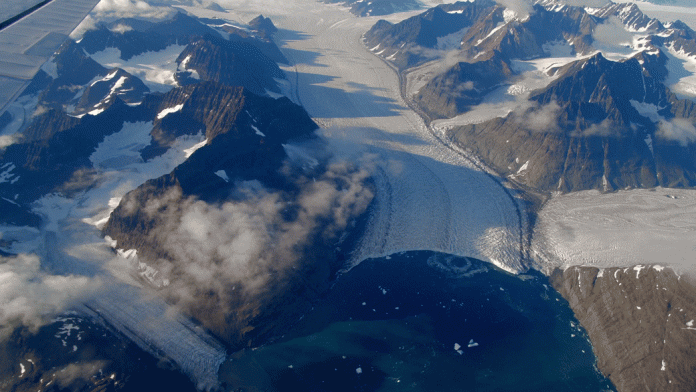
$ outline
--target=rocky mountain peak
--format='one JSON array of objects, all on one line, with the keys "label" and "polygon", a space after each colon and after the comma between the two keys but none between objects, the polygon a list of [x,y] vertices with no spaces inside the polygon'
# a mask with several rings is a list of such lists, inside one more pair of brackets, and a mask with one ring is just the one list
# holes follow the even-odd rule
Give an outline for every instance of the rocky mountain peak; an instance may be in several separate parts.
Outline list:
[{"label": "rocky mountain peak", "polygon": [[[232,86],[242,86],[257,94],[263,95],[268,91],[280,93],[280,89],[274,78],[281,79],[285,78],[284,74],[275,62],[267,56],[257,47],[251,43],[244,41],[230,41],[207,35],[193,40],[181,53],[176,60],[180,69],[184,71],[195,71],[198,79],[205,81],[215,81]],[[191,78],[188,74],[184,76],[178,75],[181,84],[195,82],[195,80],[185,80]]]},{"label": "rocky mountain peak", "polygon": [[248,23],[250,27],[259,32],[265,38],[271,36],[278,31],[277,27],[273,23],[270,18],[267,18],[262,15],[259,15]]},{"label": "rocky mountain peak", "polygon": [[646,16],[635,3],[610,3],[605,6],[593,12],[594,16],[604,19],[612,17],[618,18],[625,27],[630,31],[639,32],[656,31],[660,31],[665,28],[659,20]]}]

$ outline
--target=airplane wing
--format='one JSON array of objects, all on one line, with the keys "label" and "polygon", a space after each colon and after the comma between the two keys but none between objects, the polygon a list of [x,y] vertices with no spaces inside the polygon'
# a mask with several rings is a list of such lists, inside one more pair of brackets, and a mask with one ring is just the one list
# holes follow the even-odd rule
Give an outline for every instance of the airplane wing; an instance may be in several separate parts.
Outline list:
[{"label": "airplane wing", "polygon": [[7,109],[9,104],[13,102],[28,85],[30,81],[40,68],[60,46],[67,39],[69,35],[96,5],[100,0],[3,0],[4,5],[0,5],[0,117]]}]

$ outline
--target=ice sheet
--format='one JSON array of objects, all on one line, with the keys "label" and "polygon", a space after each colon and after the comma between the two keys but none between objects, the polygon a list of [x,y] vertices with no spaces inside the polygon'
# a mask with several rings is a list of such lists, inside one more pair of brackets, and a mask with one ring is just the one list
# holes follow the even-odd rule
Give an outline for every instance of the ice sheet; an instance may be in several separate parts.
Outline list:
[{"label": "ice sheet", "polygon": [[601,195],[598,191],[583,191],[553,197],[541,211],[534,231],[533,244],[538,268],[544,272],[556,267],[579,265],[590,265],[602,268],[658,264],[665,265],[682,272],[696,272],[696,190],[657,188],[653,190],[646,189],[626,190]]}]

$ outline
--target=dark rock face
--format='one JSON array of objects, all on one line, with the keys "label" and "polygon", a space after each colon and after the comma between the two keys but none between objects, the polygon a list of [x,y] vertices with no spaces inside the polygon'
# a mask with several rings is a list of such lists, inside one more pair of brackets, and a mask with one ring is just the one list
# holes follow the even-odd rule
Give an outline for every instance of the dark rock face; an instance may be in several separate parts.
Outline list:
[{"label": "dark rock face", "polygon": [[221,38],[219,33],[196,19],[178,12],[173,19],[155,24],[134,19],[122,19],[111,24],[112,27],[120,25],[128,31],[119,32],[110,30],[106,25],[101,25],[95,30],[88,31],[78,45],[90,54],[112,47],[119,49],[123,60],[127,60],[137,55],[150,51],[160,51],[173,44],[183,45],[191,42],[194,37],[201,37],[206,35]]},{"label": "dark rock face", "polygon": [[500,85],[500,81],[508,78],[512,73],[510,66],[496,51],[491,59],[473,63],[461,62],[434,78],[421,88],[414,97],[414,101],[430,116],[435,118],[442,117],[452,117],[481,102],[485,95]]},{"label": "dark rock face", "polygon": [[457,2],[457,3],[439,6],[395,24],[382,20],[378,21],[364,36],[366,44],[370,49],[379,45],[379,51],[383,51],[379,56],[393,58],[392,63],[400,69],[405,69],[422,63],[430,59],[421,48],[433,49],[437,44],[437,38],[443,37],[471,26],[480,18],[490,15],[494,8],[492,2],[481,1],[471,3]]},{"label": "dark rock face", "polygon": [[262,15],[259,15],[248,23],[250,27],[251,27],[255,30],[260,33],[262,38],[269,38],[273,36],[278,30],[269,17],[268,19]]},{"label": "dark rock face", "polygon": [[593,15],[600,18],[606,18],[612,16],[617,17],[625,26],[634,31],[658,31],[664,29],[663,25],[659,20],[651,18],[642,13],[636,4],[630,3],[609,3]]},{"label": "dark rock face", "polygon": [[117,96],[124,102],[132,104],[139,103],[149,91],[148,87],[138,78],[119,68],[107,69],[85,54],[80,45],[69,39],[56,53],[54,58],[47,63],[54,68],[52,76],[41,70],[33,79],[30,85],[24,94],[38,94],[38,106],[44,110],[51,109],[63,111],[72,115],[81,115],[96,109],[104,109],[111,103],[111,99]]},{"label": "dark rock face", "polygon": [[41,391],[85,391],[83,392],[157,390],[164,387],[169,390],[192,392],[197,390],[188,378],[165,363],[145,352],[122,336],[91,318],[74,314],[66,314],[33,332],[21,326],[0,343],[0,388],[4,391],[20,392]]},{"label": "dark rock face", "polygon": [[228,40],[234,42],[239,42],[253,45],[265,55],[277,63],[290,64],[273,40],[273,36],[278,30],[270,19],[260,15],[249,22],[249,29],[243,29],[230,24],[221,19],[199,19],[206,24],[229,34]]},{"label": "dark rock face", "polygon": [[[671,121],[693,121],[694,102],[678,99],[664,84],[664,54],[660,52],[655,55],[642,54],[638,57],[620,62],[609,61],[599,54],[588,59],[572,63],[558,70],[561,76],[543,90],[532,93],[530,100],[539,104],[523,113],[515,113],[483,123],[454,128],[448,132],[453,140],[480,155],[499,171],[533,188],[549,191],[573,191],[587,189],[598,189],[604,191],[627,188],[662,186],[669,187],[690,187],[696,185],[696,163],[693,144],[680,143],[665,137],[660,128]],[[641,105],[648,105],[655,108],[664,121],[657,122],[635,109]],[[524,162],[530,163],[522,170]]]},{"label": "dark rock face", "polygon": [[144,97],[150,90],[140,79],[119,68],[114,68],[103,78],[92,83],[85,88],[76,105],[73,114],[82,114],[97,109],[103,109],[109,105],[115,96],[126,103],[133,104],[140,103]]},{"label": "dark rock face", "polygon": [[[196,71],[201,81],[215,81],[230,86],[241,86],[256,94],[264,95],[267,90],[280,94],[280,90],[274,78],[285,79],[284,73],[279,69],[277,64],[252,43],[241,41],[229,41],[208,35],[202,38],[196,39],[183,50],[177,59],[177,63],[183,68]],[[188,76],[187,80],[179,76],[179,80],[185,82],[197,82]]]},{"label": "dark rock face", "polygon": [[[211,81],[175,89],[158,99],[147,100],[142,105],[160,109],[182,104],[183,108],[156,121],[152,137],[163,145],[180,134],[204,130],[208,142],[168,175],[149,181],[127,194],[112,214],[103,232],[117,241],[119,247],[137,249],[139,259],[158,267],[173,265],[170,272],[179,276],[180,281],[172,281],[172,288],[188,279],[186,271],[179,271],[179,256],[168,248],[172,225],[178,225],[183,216],[196,208],[224,209],[225,203],[245,200],[234,182],[255,181],[259,186],[281,195],[282,202],[287,205],[285,216],[274,230],[280,230],[295,220],[300,208],[297,199],[312,183],[311,178],[302,185],[280,170],[287,155],[282,146],[287,141],[310,137],[316,126],[303,109],[284,98],[277,100],[255,96],[238,87],[229,87]],[[288,260],[274,260],[278,265],[272,268],[261,291],[251,295],[232,284],[208,291],[204,287],[192,294],[198,305],[188,306],[183,302],[192,298],[178,298],[179,291],[161,288],[168,299],[182,304],[187,312],[224,341],[236,347],[259,341],[279,332],[311,306],[312,298],[327,289],[332,277],[341,266],[345,256],[334,248],[337,237],[326,234],[322,223],[307,232],[308,238],[298,240],[295,251],[304,256],[293,268],[282,267]],[[214,174],[222,170],[230,179],[230,183]],[[158,208],[155,214],[151,207],[156,200]],[[339,178],[334,186],[342,186]]]},{"label": "dark rock face", "polygon": [[619,391],[696,391],[696,362],[693,353],[696,348],[696,305],[696,286],[690,277],[676,275],[672,270],[649,267],[641,268],[609,268],[602,270],[590,267],[576,267],[555,271],[551,278],[552,284],[569,302],[578,319],[589,335],[598,358],[598,368],[610,378]]},{"label": "dark rock face", "polygon": [[0,195],[21,205],[25,206],[47,193],[60,191],[71,192],[62,186],[72,180],[89,177],[92,167],[89,157],[104,137],[120,131],[125,121],[147,121],[149,116],[141,107],[130,107],[118,98],[114,97],[111,104],[103,112],[96,116],[86,115],[81,118],[71,117],[60,111],[53,109],[37,117],[24,133],[25,139],[6,148],[0,159],[0,165],[15,165],[13,173],[18,180],[0,183]]}]

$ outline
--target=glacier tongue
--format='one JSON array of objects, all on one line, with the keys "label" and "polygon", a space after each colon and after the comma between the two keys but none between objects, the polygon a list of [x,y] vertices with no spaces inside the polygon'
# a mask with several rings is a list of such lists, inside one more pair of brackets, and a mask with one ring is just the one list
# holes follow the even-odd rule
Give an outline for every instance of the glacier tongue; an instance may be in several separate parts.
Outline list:
[{"label": "glacier tongue", "polygon": [[[308,5],[296,4],[297,12],[277,18],[279,26],[290,31],[302,31],[308,38],[301,40],[287,40],[294,67],[287,67],[286,72],[297,73],[297,77],[288,77],[295,85],[295,93],[312,117],[324,128],[321,134],[338,153],[350,159],[367,159],[375,178],[376,192],[374,207],[361,244],[353,256],[353,262],[407,250],[431,250],[488,261],[510,272],[520,272],[526,269],[521,241],[527,230],[523,207],[512,191],[507,189],[474,157],[458,149],[428,129],[419,116],[408,107],[401,97],[399,79],[396,73],[362,44],[361,36],[375,21],[368,18],[351,18],[343,10],[330,7],[322,8],[321,14],[307,10]],[[282,29],[278,40],[283,42]]]},{"label": "glacier tongue", "polygon": [[160,298],[147,298],[138,287],[122,284],[118,284],[111,287],[102,295],[85,304],[85,308],[125,335],[143,349],[168,358],[181,368],[184,373],[192,379],[200,390],[211,390],[218,385],[217,370],[227,356],[224,347],[207,334],[204,330],[184,317]]}]

